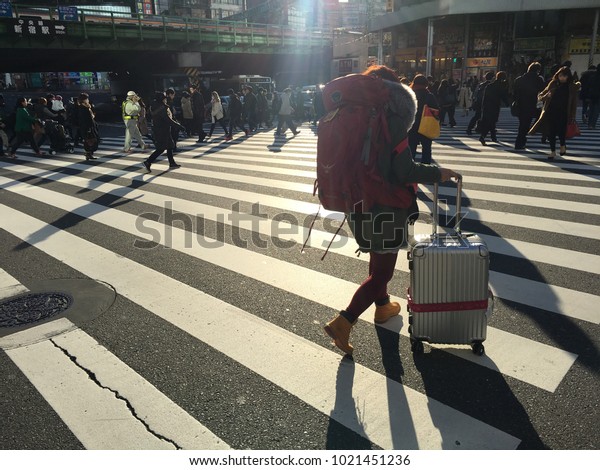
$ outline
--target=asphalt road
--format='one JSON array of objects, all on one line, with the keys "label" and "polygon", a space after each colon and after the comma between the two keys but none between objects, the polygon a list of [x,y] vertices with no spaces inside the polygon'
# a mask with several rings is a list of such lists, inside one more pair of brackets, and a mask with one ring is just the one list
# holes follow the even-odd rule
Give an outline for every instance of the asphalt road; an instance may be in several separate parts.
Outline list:
[{"label": "asphalt road", "polygon": [[[0,160],[0,293],[3,297],[38,288],[42,280],[83,279],[104,281],[104,296],[116,291],[114,302],[95,316],[60,314],[23,332],[0,327],[0,421],[0,447],[4,449],[162,448],[309,449],[596,449],[600,447],[598,412],[600,252],[600,132],[583,129],[583,136],[568,142],[568,155],[549,163],[547,146],[532,138],[528,152],[513,152],[516,123],[504,109],[499,124],[499,143],[485,146],[465,134],[463,116],[455,129],[446,128],[434,145],[434,160],[464,174],[463,205],[468,213],[461,228],[481,235],[491,249],[490,285],[496,297],[483,357],[477,357],[465,346],[425,345],[425,354],[412,356],[404,297],[410,280],[405,255],[400,255],[390,292],[404,305],[401,316],[375,328],[371,308],[353,329],[354,361],[344,358],[323,333],[321,326],[343,308],[367,273],[367,256],[356,257],[353,239],[334,244],[324,261],[319,260],[339,223],[322,210],[306,253],[299,252],[318,202],[312,195],[317,137],[307,124],[297,137],[277,138],[268,130],[225,144],[220,133],[203,146],[184,138],[175,157],[182,167],[168,172],[166,162],[156,162],[150,175],[142,171],[143,153],[122,154],[123,128],[119,123],[101,126],[102,141],[96,162],[85,163],[81,151],[38,159],[23,147],[17,161]],[[424,213],[430,208],[431,188],[422,186],[419,205]],[[440,190],[452,214],[455,188],[445,184]],[[420,222],[416,230],[426,232],[429,226]]]}]

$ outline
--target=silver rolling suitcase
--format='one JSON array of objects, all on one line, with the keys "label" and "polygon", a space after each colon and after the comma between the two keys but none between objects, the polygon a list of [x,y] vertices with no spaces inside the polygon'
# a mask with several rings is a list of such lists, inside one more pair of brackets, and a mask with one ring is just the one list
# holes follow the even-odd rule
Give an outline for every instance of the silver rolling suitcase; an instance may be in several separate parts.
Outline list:
[{"label": "silver rolling suitcase", "polygon": [[489,251],[484,241],[476,235],[465,235],[460,230],[460,218],[462,182],[459,178],[457,186],[456,219],[454,230],[442,234],[438,233],[438,184],[434,188],[433,215],[433,231],[431,235],[416,236],[408,253],[410,276],[410,286],[408,290],[409,331],[412,351],[416,353],[423,353],[423,342],[446,344],[470,344],[475,355],[484,355],[483,342],[486,338],[487,320],[493,309],[493,298],[488,286],[489,274]]}]

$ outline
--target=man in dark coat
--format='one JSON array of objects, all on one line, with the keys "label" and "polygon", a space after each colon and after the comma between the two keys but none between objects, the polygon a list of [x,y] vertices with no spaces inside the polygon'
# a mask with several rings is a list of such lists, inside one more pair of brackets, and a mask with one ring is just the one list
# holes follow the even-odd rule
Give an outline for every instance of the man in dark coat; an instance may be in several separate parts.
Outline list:
[{"label": "man in dark coat", "polygon": [[206,134],[203,129],[205,110],[205,105],[203,96],[195,85],[190,85],[189,90],[191,96],[193,116],[195,130],[198,134],[198,144],[204,141]]},{"label": "man in dark coat", "polygon": [[538,95],[544,88],[544,82],[540,74],[542,67],[537,61],[530,64],[526,73],[516,78],[514,85],[514,99],[518,108],[519,128],[517,137],[515,143],[515,150],[521,150],[525,149],[527,141],[527,134],[531,126],[533,120],[538,118],[539,113],[537,107]]},{"label": "man in dark coat", "polygon": [[485,81],[479,84],[476,89],[473,96],[472,104],[472,108],[475,112],[475,114],[468,124],[466,131],[468,135],[472,135],[472,131],[476,124],[481,118],[482,107],[483,97],[485,89],[491,82],[494,78],[493,72],[487,72],[485,75]]},{"label": "man in dark coat", "polygon": [[496,126],[499,116],[502,102],[507,106],[509,106],[507,77],[506,72],[501,71],[496,74],[496,78],[486,87],[483,96],[480,125],[480,141],[482,145],[486,145],[486,137],[489,131],[493,142],[497,142],[496,133]]},{"label": "man in dark coat", "polygon": [[580,92],[580,98],[582,102],[582,119],[583,123],[587,123],[589,119],[589,110],[591,102],[590,95],[590,91],[592,87],[596,74],[598,73],[595,65],[591,65],[588,70],[582,73],[580,80],[581,87]]},{"label": "man in dark coat", "polygon": [[597,122],[600,115],[600,64],[598,64],[596,71],[590,85],[589,93],[590,105],[589,112],[588,129],[596,129]]},{"label": "man in dark coat", "polygon": [[[176,113],[175,110],[175,90],[172,88],[168,88],[165,92],[167,99],[167,105],[171,113],[173,120],[175,120]],[[172,126],[171,129],[172,138],[174,143],[173,151],[177,151],[177,145],[179,138],[180,126],[179,125],[175,126]]]},{"label": "man in dark coat", "polygon": [[250,132],[254,132],[257,127],[257,115],[258,103],[257,98],[253,91],[252,87],[248,85],[243,87],[242,91],[244,95],[243,110],[243,114],[246,119],[248,123],[249,129]]},{"label": "man in dark coat", "polygon": [[232,140],[233,132],[236,127],[244,131],[247,137],[249,133],[247,129],[246,130],[243,123],[242,116],[243,106],[238,96],[233,89],[229,89],[228,94],[230,98],[228,111],[229,113],[229,131],[227,136],[226,141]]},{"label": "man in dark coat", "polygon": [[172,127],[176,127],[183,130],[183,126],[175,121],[167,103],[167,95],[163,92],[156,92],[154,101],[151,106],[150,110],[152,118],[155,150],[143,163],[147,171],[151,172],[151,165],[160,155],[166,151],[170,169],[175,169],[181,167],[175,161],[173,157],[173,150],[175,146],[172,136]]}]

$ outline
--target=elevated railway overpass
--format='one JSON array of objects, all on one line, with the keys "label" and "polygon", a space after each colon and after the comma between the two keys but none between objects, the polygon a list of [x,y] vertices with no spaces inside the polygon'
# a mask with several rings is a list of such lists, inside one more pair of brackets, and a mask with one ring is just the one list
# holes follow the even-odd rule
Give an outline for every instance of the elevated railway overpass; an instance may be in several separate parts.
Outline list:
[{"label": "elevated railway overpass", "polygon": [[216,20],[97,11],[89,9],[77,11],[68,17],[55,6],[45,7],[13,4],[11,15],[0,17],[0,53],[3,57],[0,72],[41,72],[78,70],[95,71],[127,71],[132,74],[168,73],[183,68],[205,71],[219,71],[224,76],[237,74],[280,75],[284,81],[313,83],[327,79],[332,51],[332,32],[311,29],[301,30],[282,25],[250,23],[246,18],[239,21]]}]

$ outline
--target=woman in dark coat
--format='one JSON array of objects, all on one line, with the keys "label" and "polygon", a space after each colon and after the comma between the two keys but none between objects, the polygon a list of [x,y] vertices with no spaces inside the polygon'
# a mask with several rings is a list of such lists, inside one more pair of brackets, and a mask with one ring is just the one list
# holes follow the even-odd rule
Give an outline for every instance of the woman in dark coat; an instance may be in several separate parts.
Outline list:
[{"label": "woman in dark coat", "polygon": [[502,101],[507,106],[509,106],[508,87],[507,76],[505,72],[501,71],[496,74],[496,78],[486,87],[483,95],[482,108],[482,116],[479,125],[480,139],[481,145],[486,145],[486,138],[488,133],[491,133],[491,138],[493,142],[497,142],[496,133],[496,125],[499,118],[500,110]]},{"label": "woman in dark coat", "polygon": [[79,128],[79,132],[83,140],[85,156],[86,160],[94,160],[93,152],[97,150],[98,148],[99,137],[98,128],[93,110],[89,100],[89,95],[86,93],[81,93],[78,99],[79,105],[76,109],[77,113],[77,120]]},{"label": "woman in dark coat", "polygon": [[167,103],[167,95],[163,92],[155,92],[155,99],[150,108],[152,119],[155,150],[143,163],[148,172],[151,172],[151,164],[161,155],[166,151],[169,164],[169,168],[173,169],[181,167],[175,161],[173,157],[173,149],[176,147],[172,137],[172,127],[177,127],[184,130],[183,126],[174,120],[171,112]]},{"label": "woman in dark coat", "polygon": [[424,136],[418,133],[424,105],[426,104],[433,110],[439,110],[438,103],[434,95],[428,89],[428,82],[426,77],[422,75],[418,75],[414,77],[411,87],[417,98],[417,109],[414,124],[408,133],[409,145],[413,157],[415,157],[418,144],[421,144],[421,163],[430,164],[432,157],[432,139]]},{"label": "woman in dark coat", "polygon": [[571,70],[567,67],[563,66],[555,74],[544,90],[538,95],[538,99],[544,103],[541,115],[528,133],[532,134],[539,132],[548,137],[550,145],[550,153],[547,159],[553,159],[556,155],[556,137],[558,136],[560,143],[560,155],[566,155],[566,147],[565,138],[567,123],[575,121],[578,101],[578,95],[579,87],[578,83],[574,82]]}]

